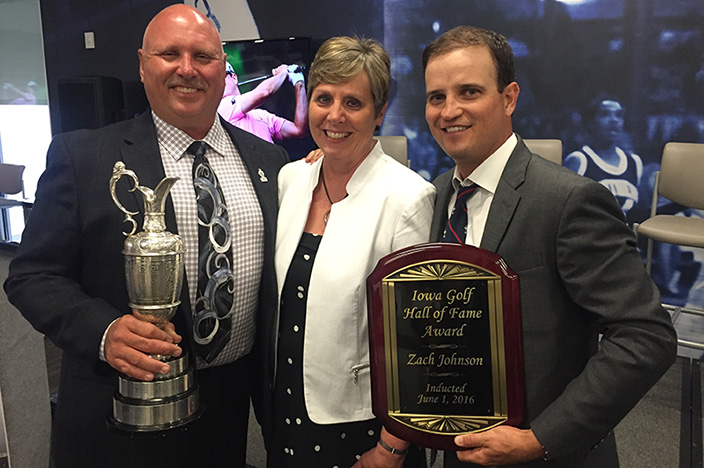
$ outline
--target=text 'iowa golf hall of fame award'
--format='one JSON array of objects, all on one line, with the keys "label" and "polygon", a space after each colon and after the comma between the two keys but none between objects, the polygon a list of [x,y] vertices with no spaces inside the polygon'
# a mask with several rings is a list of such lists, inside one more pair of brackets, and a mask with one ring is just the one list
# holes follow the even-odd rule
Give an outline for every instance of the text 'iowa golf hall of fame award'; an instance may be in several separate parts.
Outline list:
[{"label": "text 'iowa golf hall of fame award'", "polygon": [[373,411],[391,433],[410,442],[431,448],[457,450],[453,438],[460,433],[484,431],[500,424],[518,425],[522,420],[524,411],[524,390],[518,277],[497,254],[461,244],[435,243],[409,247],[384,257],[367,280],[370,330]]},{"label": "text 'iowa golf hall of fame award'", "polygon": [[[128,233],[122,251],[125,257],[125,271],[130,307],[137,318],[162,328],[173,318],[180,303],[179,297],[182,287],[184,271],[183,260],[184,247],[180,236],[166,231],[164,215],[165,200],[171,188],[178,178],[164,178],[154,190],[140,185],[137,176],[118,161],[114,166],[110,184],[111,195],[118,208],[125,213],[125,222],[131,224],[132,230]],[[200,404],[193,368],[189,363],[188,355],[185,351],[180,357],[150,355],[155,359],[168,363],[172,370],[166,374],[156,374],[153,381],[141,381],[125,375],[119,375],[119,387],[113,398],[113,414],[107,419],[110,427],[130,436],[140,433],[157,434],[162,431],[180,427],[199,417],[203,409]],[[143,198],[144,206],[144,216],[143,231],[136,233],[136,221],[131,217],[139,213],[126,210],[117,198],[116,185],[123,175],[132,178],[134,185],[129,191],[139,191]]]}]

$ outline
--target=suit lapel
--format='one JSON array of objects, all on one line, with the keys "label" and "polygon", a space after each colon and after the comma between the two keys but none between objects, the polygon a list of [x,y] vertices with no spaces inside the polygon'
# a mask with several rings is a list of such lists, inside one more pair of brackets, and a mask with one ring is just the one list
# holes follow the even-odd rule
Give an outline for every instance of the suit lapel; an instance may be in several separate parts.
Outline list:
[{"label": "suit lapel", "polygon": [[431,226],[430,238],[431,242],[440,242],[443,236],[444,230],[448,220],[448,209],[450,200],[454,190],[451,182],[454,174],[454,168],[437,177],[433,182],[436,187],[437,192],[434,210],[434,214]]},{"label": "suit lapel", "polygon": [[223,121],[223,126],[230,136],[238,152],[246,167],[250,177],[264,217],[265,229],[269,230],[275,218],[269,218],[277,212],[277,170],[273,168],[272,162],[267,160],[267,154],[257,150],[254,144],[253,136],[247,134],[241,135],[237,132],[244,132]]},{"label": "suit lapel", "polygon": [[[161,160],[155,127],[149,110],[133,120],[133,125],[129,130],[120,151],[122,160],[125,164],[126,168],[134,171],[139,180],[140,185],[154,189],[165,176],[163,165]],[[181,308],[184,312],[183,316],[177,313],[174,318],[174,322],[178,331],[188,340],[190,336],[190,300],[187,280],[184,274],[184,281],[180,296],[182,304]],[[165,202],[165,220],[166,228],[169,232],[178,233],[174,207],[170,195]],[[139,218],[143,220],[143,213],[144,205],[141,193],[137,191],[133,192],[134,201],[140,212]]]},{"label": "suit lapel", "polygon": [[500,244],[506,232],[520,201],[521,197],[518,188],[525,180],[525,175],[531,154],[519,136],[518,142],[505,167],[491,205],[481,242],[480,247],[493,252],[497,252]]},{"label": "suit lapel", "polygon": [[[121,151],[122,160],[127,168],[133,170],[139,179],[141,185],[154,189],[165,176],[164,170],[160,155],[155,126],[151,117],[151,112],[147,111],[136,118],[124,141]],[[168,196],[165,207],[165,216],[167,231],[178,233],[172,199]],[[139,192],[133,192],[138,207],[143,208],[143,201]]]},{"label": "suit lapel", "polygon": [[[262,176],[257,172],[261,169],[262,161],[261,155],[256,151],[254,145],[249,141],[244,138],[239,138],[233,127],[223,124],[223,126],[228,133],[245,165],[252,180],[255,189],[259,196],[257,181],[262,182]],[[262,170],[264,179],[267,179],[267,184],[269,181],[266,175]]]},{"label": "suit lapel", "polygon": [[122,159],[128,169],[134,170],[140,180],[140,184],[154,189],[165,175],[162,163],[160,157],[154,157],[160,155],[157,139],[156,130],[150,112],[145,112],[135,119],[132,126],[125,139],[123,148],[121,150]]}]

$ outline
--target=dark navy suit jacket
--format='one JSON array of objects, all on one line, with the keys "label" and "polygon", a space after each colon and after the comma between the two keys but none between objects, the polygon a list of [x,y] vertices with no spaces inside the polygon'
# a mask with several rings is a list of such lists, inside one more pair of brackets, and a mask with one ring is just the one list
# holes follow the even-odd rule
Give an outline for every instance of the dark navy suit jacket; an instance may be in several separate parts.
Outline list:
[{"label": "dark navy suit jacket", "polygon": [[[12,262],[5,288],[10,300],[34,326],[63,350],[62,371],[53,435],[53,454],[59,466],[138,466],[139,461],[145,463],[144,455],[131,440],[108,431],[104,419],[111,411],[112,397],[117,385],[117,371],[98,358],[100,342],[107,327],[115,319],[129,312],[122,248],[125,239],[122,231],[129,228],[123,223],[123,215],[110,196],[109,183],[114,163],[120,160],[138,176],[141,185],[153,188],[165,177],[151,113],[147,112],[132,120],[122,122],[97,130],[83,130],[55,136],[48,151],[46,170],[39,182],[35,203],[16,256]],[[260,292],[260,310],[274,310],[277,292],[273,264],[278,197],[277,178],[279,168],[289,160],[284,150],[223,122],[247,168],[262,209],[264,225],[264,262]],[[187,350],[191,316],[187,285],[184,281],[181,305],[173,320]],[[134,196],[121,196],[120,200],[128,210],[143,212],[142,195],[135,192]],[[169,197],[165,212],[167,230],[177,232],[173,206]],[[260,318],[264,327],[269,326],[266,316]],[[136,219],[140,228],[142,221],[140,214]],[[263,171],[266,181],[259,175]]]}]

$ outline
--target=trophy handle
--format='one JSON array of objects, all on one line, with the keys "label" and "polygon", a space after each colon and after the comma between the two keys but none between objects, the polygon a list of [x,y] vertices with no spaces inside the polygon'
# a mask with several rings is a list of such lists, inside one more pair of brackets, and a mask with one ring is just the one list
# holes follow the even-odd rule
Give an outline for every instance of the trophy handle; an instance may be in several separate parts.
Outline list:
[{"label": "trophy handle", "polygon": [[128,222],[133,226],[130,232],[123,231],[124,236],[130,236],[134,234],[137,228],[137,222],[131,217],[136,214],[137,216],[138,212],[132,212],[126,209],[120,202],[116,193],[116,184],[123,175],[126,175],[134,180],[134,186],[128,191],[133,192],[139,188],[139,182],[137,176],[133,171],[126,169],[125,164],[121,161],[117,161],[113,168],[113,173],[110,180],[110,190],[113,201],[122,212],[125,213],[125,217],[124,222]]}]

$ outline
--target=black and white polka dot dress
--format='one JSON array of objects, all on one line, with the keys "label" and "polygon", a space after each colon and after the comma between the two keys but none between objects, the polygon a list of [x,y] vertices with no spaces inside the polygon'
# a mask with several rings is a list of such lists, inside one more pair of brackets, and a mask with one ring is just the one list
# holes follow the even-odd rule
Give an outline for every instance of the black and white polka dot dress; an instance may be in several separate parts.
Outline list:
[{"label": "black and white polka dot dress", "polygon": [[380,424],[376,419],[358,422],[324,425],[315,424],[308,418],[303,395],[303,377],[302,362],[308,286],[316,253],[322,237],[304,233],[288,271],[282,294],[280,318],[277,372],[274,394],[274,442],[267,461],[268,468],[350,468],[363,453],[374,447],[379,438]]}]

